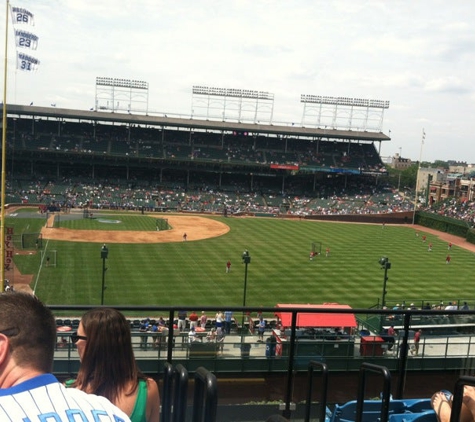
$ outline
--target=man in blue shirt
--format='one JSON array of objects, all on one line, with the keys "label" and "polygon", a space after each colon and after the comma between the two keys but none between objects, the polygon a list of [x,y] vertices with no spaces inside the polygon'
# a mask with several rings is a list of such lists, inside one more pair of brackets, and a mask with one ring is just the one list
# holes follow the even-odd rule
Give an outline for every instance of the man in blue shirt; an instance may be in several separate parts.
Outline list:
[{"label": "man in blue shirt", "polygon": [[0,293],[0,421],[29,421],[50,420],[65,422],[73,420],[90,421],[130,422],[129,417],[105,398],[90,394],[74,388],[67,388],[51,374],[56,340],[56,323],[52,313],[36,298],[28,293],[18,292]]},{"label": "man in blue shirt", "polygon": [[262,316],[261,316],[259,320],[258,327],[258,331],[259,341],[263,342],[264,340],[264,334],[266,326],[266,323]]},{"label": "man in blue shirt", "polygon": [[232,322],[233,312],[231,311],[225,311],[224,314],[224,326],[225,334],[230,334],[230,331]]}]

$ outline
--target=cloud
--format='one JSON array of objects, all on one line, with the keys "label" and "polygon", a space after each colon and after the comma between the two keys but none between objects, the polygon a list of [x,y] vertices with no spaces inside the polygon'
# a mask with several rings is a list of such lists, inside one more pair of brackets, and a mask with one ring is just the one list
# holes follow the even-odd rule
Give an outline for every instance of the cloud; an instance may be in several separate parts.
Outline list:
[{"label": "cloud", "polygon": [[[393,141],[386,146],[396,152],[401,145],[404,155],[417,159],[421,123],[431,136],[431,145],[424,154],[436,156],[445,147],[448,134],[446,127],[451,123],[458,128],[451,138],[450,158],[475,161],[475,152],[465,146],[472,135],[471,123],[475,97],[473,77],[475,70],[475,2],[468,0],[449,2],[442,0],[397,0],[393,2],[340,0],[336,1],[306,0],[291,2],[280,0],[201,1],[139,0],[134,2],[119,0],[45,1],[22,0],[22,5],[35,13],[35,31],[40,38],[36,55],[42,62],[36,74],[16,74],[11,58],[8,77],[10,99],[19,103],[49,106],[52,102],[62,107],[89,109],[94,102],[96,75],[142,80],[149,83],[149,108],[164,112],[189,114],[191,107],[191,88],[197,84],[220,87],[260,90],[275,94],[274,113],[276,121],[301,122],[303,108],[299,94],[309,94],[390,100],[390,108],[385,111],[384,131],[391,129]],[[0,19],[0,31],[4,31],[4,22]]]},{"label": "cloud", "polygon": [[434,79],[430,80],[425,83],[425,90],[432,92],[436,92],[450,94],[460,95],[473,93],[473,88],[467,86],[466,81],[460,80],[459,78],[448,76],[449,77]]}]

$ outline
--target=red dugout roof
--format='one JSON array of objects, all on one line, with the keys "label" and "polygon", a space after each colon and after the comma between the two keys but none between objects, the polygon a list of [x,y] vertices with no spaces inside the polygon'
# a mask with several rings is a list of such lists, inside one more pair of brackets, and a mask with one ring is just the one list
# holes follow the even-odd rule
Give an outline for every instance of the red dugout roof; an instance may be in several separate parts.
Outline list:
[{"label": "red dugout roof", "polygon": [[[314,327],[318,328],[335,327],[357,327],[357,323],[354,314],[350,313],[301,313],[297,313],[297,327]],[[312,309],[353,309],[348,305],[334,304],[323,304],[319,305],[309,304],[277,304],[276,308],[298,308],[303,309],[307,308]],[[281,321],[283,327],[291,327],[292,315],[290,312],[282,312],[276,311],[275,314]]]}]

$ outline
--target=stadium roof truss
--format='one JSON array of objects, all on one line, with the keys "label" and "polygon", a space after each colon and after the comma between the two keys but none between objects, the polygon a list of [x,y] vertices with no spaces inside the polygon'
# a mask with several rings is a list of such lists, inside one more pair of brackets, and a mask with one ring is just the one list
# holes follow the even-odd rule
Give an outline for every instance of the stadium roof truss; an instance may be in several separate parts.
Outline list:
[{"label": "stadium roof truss", "polygon": [[304,105],[302,120],[302,126],[309,126],[348,130],[372,131],[381,132],[383,126],[384,110],[389,108],[389,101],[354,98],[342,97],[333,97],[301,94],[301,101]]},{"label": "stadium roof truss", "polygon": [[264,122],[272,125],[274,102],[274,94],[262,91],[221,88],[201,86],[193,86],[192,93],[192,105],[191,116],[205,118],[209,120],[245,122],[255,123]]},{"label": "stadium roof truss", "polygon": [[113,113],[102,110],[96,111],[91,110],[87,111],[58,108],[16,105],[9,105],[7,107],[7,112],[10,117],[29,117],[33,119],[60,120],[58,121],[74,120],[99,123],[107,123],[117,125],[136,125],[154,127],[161,129],[169,128],[176,130],[230,132],[253,135],[285,137],[296,139],[300,138],[313,139],[326,139],[336,141],[363,142],[376,142],[391,141],[390,137],[380,132],[359,131],[297,126],[293,125],[275,125],[271,124],[202,120],[190,118],[142,115],[127,113]]},{"label": "stadium roof truss", "polygon": [[96,112],[99,110],[117,112],[115,111],[137,112],[148,113],[148,83],[143,81],[125,79],[102,77],[96,77],[95,108]]}]

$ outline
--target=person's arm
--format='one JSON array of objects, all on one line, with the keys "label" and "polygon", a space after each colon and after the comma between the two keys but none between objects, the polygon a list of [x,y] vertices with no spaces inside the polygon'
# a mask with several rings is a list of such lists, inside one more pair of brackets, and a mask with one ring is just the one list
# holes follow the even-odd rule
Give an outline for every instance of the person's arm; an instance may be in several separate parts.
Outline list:
[{"label": "person's arm", "polygon": [[159,422],[160,418],[160,399],[158,387],[156,382],[151,378],[147,378],[147,406],[146,410],[147,418],[147,422]]}]

